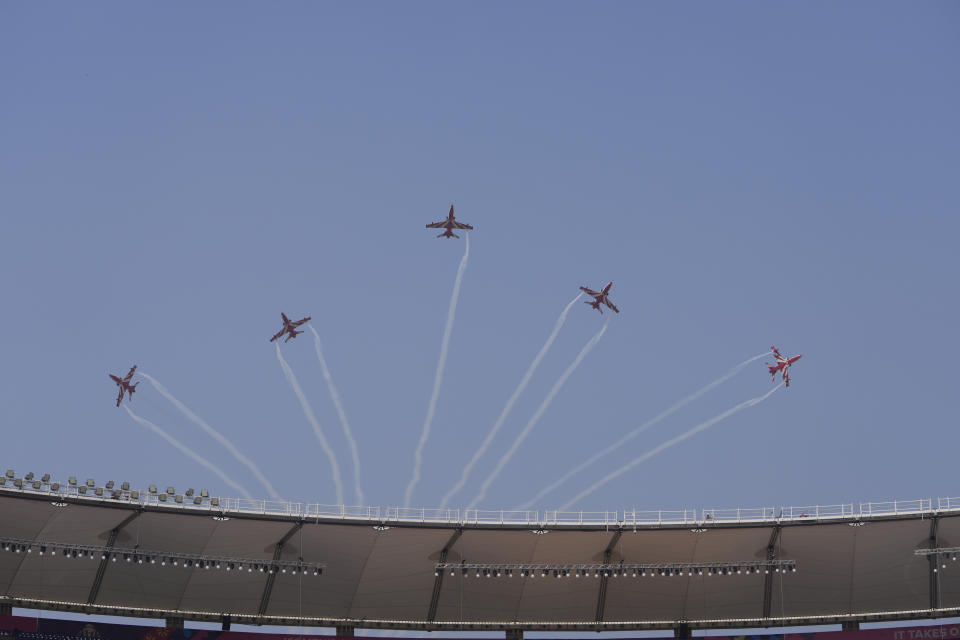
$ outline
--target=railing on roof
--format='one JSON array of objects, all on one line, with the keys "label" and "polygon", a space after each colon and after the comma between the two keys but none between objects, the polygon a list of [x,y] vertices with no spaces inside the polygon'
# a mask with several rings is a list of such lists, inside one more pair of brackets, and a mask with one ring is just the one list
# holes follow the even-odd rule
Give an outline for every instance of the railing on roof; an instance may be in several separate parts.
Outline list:
[{"label": "railing on roof", "polygon": [[528,526],[535,530],[558,526],[622,526],[626,527],[673,526],[699,527],[715,523],[764,523],[788,521],[817,521],[852,520],[905,515],[919,515],[960,511],[960,497],[825,505],[687,510],[645,510],[627,509],[620,511],[497,510],[329,505],[310,503],[197,496],[130,490],[100,490],[87,484],[47,482],[8,477],[0,475],[0,490],[44,495],[56,503],[67,497],[86,502],[122,502],[194,512],[211,512],[224,515],[238,513],[320,520],[368,521],[374,523],[417,523]]}]

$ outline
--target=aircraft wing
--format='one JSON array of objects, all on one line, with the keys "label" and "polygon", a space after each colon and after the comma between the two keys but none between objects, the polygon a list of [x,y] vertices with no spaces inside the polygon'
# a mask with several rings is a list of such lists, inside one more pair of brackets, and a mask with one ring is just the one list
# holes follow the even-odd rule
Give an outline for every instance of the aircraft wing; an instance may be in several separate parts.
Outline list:
[{"label": "aircraft wing", "polygon": [[121,379],[117,376],[112,374],[108,374],[108,375],[115,383],[119,384],[121,383]]},{"label": "aircraft wing", "polygon": [[446,221],[442,221],[438,222],[430,223],[426,225],[425,224],[425,228],[444,228],[446,225]]},{"label": "aircraft wing", "polygon": [[135,364],[129,371],[128,374],[124,377],[124,381],[130,382],[129,381],[131,380],[134,373],[137,367]]},{"label": "aircraft wing", "polygon": [[312,319],[310,318],[312,317],[306,317],[302,319],[297,321],[295,321],[290,323],[290,328],[294,328],[298,327]]},{"label": "aircraft wing", "polygon": [[771,346],[771,350],[773,354],[777,359],[777,360],[781,361],[785,360],[775,346]]},{"label": "aircraft wing", "polygon": [[617,313],[619,313],[618,309],[610,300],[605,298],[604,301],[607,306],[611,309]]},{"label": "aircraft wing", "polygon": [[118,408],[121,404],[123,397],[124,393],[124,389],[121,385],[118,395],[116,403],[116,405]]},{"label": "aircraft wing", "polygon": [[588,294],[588,295],[596,297],[596,296],[600,295],[599,292],[594,291],[588,288],[582,286],[580,287],[579,287],[582,291]]},{"label": "aircraft wing", "polygon": [[453,223],[453,227],[458,229],[462,229],[471,230],[474,228],[471,225],[454,221]]},{"label": "aircraft wing", "polygon": [[286,328],[282,329],[272,337],[269,341],[271,342],[275,341],[280,337],[286,332]]},{"label": "aircraft wing", "polygon": [[783,379],[786,387],[789,387],[790,380],[789,375],[789,369],[790,368],[786,367],[783,370]]}]

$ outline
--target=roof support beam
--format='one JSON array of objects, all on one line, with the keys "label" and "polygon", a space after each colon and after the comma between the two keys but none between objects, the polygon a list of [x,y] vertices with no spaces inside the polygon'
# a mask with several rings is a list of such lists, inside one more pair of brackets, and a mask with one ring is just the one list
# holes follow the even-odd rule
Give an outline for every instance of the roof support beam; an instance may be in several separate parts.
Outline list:
[{"label": "roof support beam", "polygon": [[[929,601],[931,609],[939,608],[940,594],[939,583],[938,562],[941,560],[937,554],[932,554],[928,556],[929,575]],[[938,548],[938,530],[939,516],[933,516],[931,519],[929,541],[929,548]]]},{"label": "roof support beam", "polygon": [[[762,615],[763,618],[769,618],[771,614],[773,580],[775,575],[772,571],[765,574]],[[774,528],[769,539],[766,551],[766,559],[768,562],[776,559],[776,546],[779,540],[781,527],[778,523]]]},{"label": "roof support beam", "polygon": [[[268,573],[258,612],[258,616],[262,617],[266,612],[276,577],[276,573]],[[273,563],[280,560],[284,546],[288,540],[302,528],[303,522],[301,521],[292,527],[275,546],[273,558]]]},{"label": "roof support beam", "polygon": [[[444,577],[444,571],[441,569],[436,577],[428,610],[427,621],[430,622],[435,621],[438,604],[440,594]],[[445,563],[447,560],[448,552],[458,540],[463,532],[463,528],[457,528],[454,532],[441,551],[440,556],[440,563]]]},{"label": "roof support beam", "polygon": [[[607,575],[600,575],[600,585],[597,604],[595,622],[602,622],[604,616],[608,577]],[[622,534],[622,530],[616,530],[604,552],[603,559],[603,564],[610,564],[612,553]]]},{"label": "roof support beam", "polygon": [[[88,596],[87,604],[95,604],[110,558],[108,557],[101,557],[95,577]],[[108,548],[113,548],[119,535],[122,530],[142,513],[142,511],[136,511],[130,515],[115,527],[111,531],[107,542],[105,546]]]}]

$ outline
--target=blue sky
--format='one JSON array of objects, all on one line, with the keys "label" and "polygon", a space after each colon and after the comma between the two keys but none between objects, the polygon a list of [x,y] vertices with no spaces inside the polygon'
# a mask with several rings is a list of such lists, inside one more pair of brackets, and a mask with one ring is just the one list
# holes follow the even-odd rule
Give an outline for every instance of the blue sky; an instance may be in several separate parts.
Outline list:
[{"label": "blue sky", "polygon": [[[955,495],[957,318],[957,196],[959,7],[954,3],[336,3],[71,4],[37,2],[0,5],[0,212],[0,288],[5,296],[0,323],[0,425],[5,469],[236,493],[116,408],[109,373],[123,373],[135,362],[257,463],[285,498],[333,503],[330,467],[266,339],[279,329],[279,314],[311,315],[357,440],[366,503],[400,505],[431,392],[452,285],[465,244],[423,229],[455,204],[459,218],[475,225],[436,415],[413,505],[436,506],[485,436],[577,287],[615,282],[610,296],[621,309],[479,506],[506,509],[532,496],[565,470],[771,344],[805,357],[793,368],[791,387],[639,465],[576,506],[588,510],[824,504]],[[613,468],[772,386],[761,359],[558,490],[539,508],[555,508]],[[578,303],[486,456],[451,506],[466,505],[559,376],[607,318]],[[143,382],[130,407],[218,465],[258,497],[267,493],[245,467]],[[282,347],[342,465],[347,502],[353,494],[351,458],[308,334]]]}]

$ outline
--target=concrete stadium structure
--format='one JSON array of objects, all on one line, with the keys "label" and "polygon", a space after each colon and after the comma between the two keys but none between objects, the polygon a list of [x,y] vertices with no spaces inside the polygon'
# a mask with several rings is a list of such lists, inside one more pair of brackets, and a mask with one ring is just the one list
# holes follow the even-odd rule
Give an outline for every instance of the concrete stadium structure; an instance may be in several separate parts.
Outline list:
[{"label": "concrete stadium structure", "polygon": [[347,636],[355,628],[442,630],[501,630],[518,637],[525,630],[612,631],[665,628],[686,636],[691,629],[841,624],[852,629],[860,622],[960,616],[960,562],[953,562],[953,545],[960,544],[960,499],[947,499],[819,507],[653,512],[519,512],[360,508],[232,500],[152,489],[145,492],[72,481],[64,484],[9,473],[0,485],[0,615],[16,607],[128,616],[252,624],[330,626]]}]

